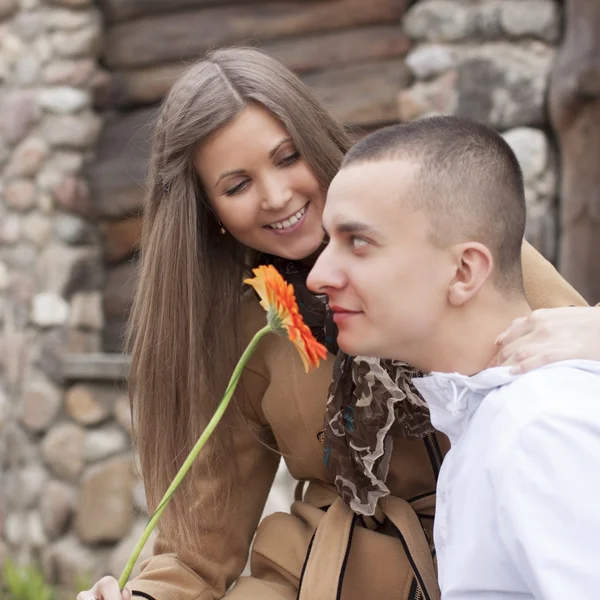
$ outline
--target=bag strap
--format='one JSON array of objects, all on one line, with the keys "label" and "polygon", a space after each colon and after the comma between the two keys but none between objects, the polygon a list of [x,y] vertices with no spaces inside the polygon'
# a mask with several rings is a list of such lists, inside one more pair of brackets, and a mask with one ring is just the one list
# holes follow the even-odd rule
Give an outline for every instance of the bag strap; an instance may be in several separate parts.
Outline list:
[{"label": "bag strap", "polygon": [[414,571],[418,582],[423,592],[425,600],[440,600],[440,593],[433,561],[427,540],[420,521],[414,510],[407,501],[391,496],[379,500],[384,513],[393,526],[399,539],[403,545],[408,559]]},{"label": "bag strap", "polygon": [[339,496],[329,508],[317,527],[307,555],[299,585],[297,600],[340,600],[341,592],[345,569],[350,549],[356,516]]}]

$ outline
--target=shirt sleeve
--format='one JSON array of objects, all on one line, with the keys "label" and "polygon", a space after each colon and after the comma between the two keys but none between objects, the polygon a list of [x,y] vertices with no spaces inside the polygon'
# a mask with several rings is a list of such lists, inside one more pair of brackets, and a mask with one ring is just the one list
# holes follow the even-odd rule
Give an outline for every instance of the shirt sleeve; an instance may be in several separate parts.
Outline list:
[{"label": "shirt sleeve", "polygon": [[535,598],[541,600],[562,600],[566,598],[597,598],[600,588],[600,570],[598,566],[598,545],[600,538],[600,478],[598,474],[600,455],[600,399],[597,385],[594,393],[576,386],[571,393],[554,400],[549,391],[549,409],[541,411],[519,429],[506,454],[502,470],[495,473],[498,525],[502,541],[517,570]]}]

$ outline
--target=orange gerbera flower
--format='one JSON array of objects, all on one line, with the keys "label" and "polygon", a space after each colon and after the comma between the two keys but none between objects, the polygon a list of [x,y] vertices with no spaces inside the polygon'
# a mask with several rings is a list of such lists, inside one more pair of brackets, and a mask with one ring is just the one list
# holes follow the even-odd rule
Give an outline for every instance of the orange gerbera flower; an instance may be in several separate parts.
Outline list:
[{"label": "orange gerbera flower", "polygon": [[244,281],[253,287],[261,299],[260,303],[267,313],[267,319],[270,326],[277,331],[286,333],[289,339],[297,348],[307,373],[311,368],[318,367],[321,359],[325,359],[327,355],[327,349],[316,340],[300,314],[292,285],[286,282],[273,265],[266,266],[262,265],[253,270],[255,277]]}]

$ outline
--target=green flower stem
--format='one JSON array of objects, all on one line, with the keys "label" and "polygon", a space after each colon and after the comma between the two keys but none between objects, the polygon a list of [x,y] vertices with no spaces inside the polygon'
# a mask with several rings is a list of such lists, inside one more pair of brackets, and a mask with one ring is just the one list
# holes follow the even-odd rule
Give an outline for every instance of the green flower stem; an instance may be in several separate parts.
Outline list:
[{"label": "green flower stem", "polygon": [[177,488],[190,468],[192,464],[222,418],[228,406],[239,381],[244,368],[257,346],[261,338],[274,330],[271,325],[267,325],[256,333],[239,360],[227,387],[225,394],[213,416],[178,472],[148,523],[143,533],[119,578],[119,586],[122,591],[127,582],[140,553],[159,519]]}]

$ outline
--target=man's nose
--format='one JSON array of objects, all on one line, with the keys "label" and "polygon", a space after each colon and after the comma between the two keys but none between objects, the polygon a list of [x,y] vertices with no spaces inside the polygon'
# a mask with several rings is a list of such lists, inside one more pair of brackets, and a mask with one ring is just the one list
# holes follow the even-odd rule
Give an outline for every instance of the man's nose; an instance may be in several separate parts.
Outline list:
[{"label": "man's nose", "polygon": [[307,285],[312,292],[322,294],[327,294],[333,291],[341,289],[344,287],[346,281],[340,264],[336,259],[333,247],[330,243],[323,251],[312,268],[307,279]]}]

